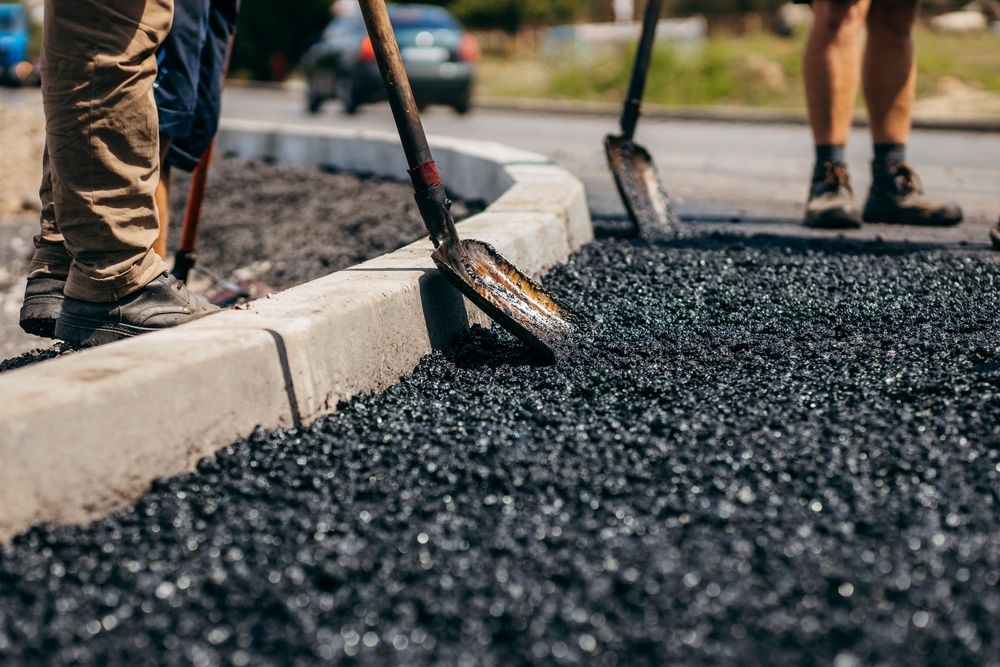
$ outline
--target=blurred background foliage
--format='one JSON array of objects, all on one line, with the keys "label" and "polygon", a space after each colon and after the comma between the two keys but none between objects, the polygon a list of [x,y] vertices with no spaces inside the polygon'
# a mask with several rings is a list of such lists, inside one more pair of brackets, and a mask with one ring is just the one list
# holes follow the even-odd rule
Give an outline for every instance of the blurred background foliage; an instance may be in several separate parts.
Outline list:
[{"label": "blurred background foliage", "polygon": [[[804,30],[784,38],[762,27],[756,27],[740,34],[721,30],[699,45],[660,43],[655,50],[648,77],[645,100],[654,104],[763,106],[801,109],[805,103],[800,64],[806,36]],[[603,51],[599,58],[545,58],[528,55],[487,55],[481,64],[477,92],[481,97],[514,97],[580,100],[619,103],[626,93],[634,55],[634,47]],[[918,99],[943,94],[964,94],[956,102],[970,107],[980,104],[979,96],[1000,94],[1000,35],[986,33],[958,35],[936,33],[922,26],[916,30],[918,69]],[[863,96],[858,96],[858,107],[863,108]],[[989,101],[991,110],[998,103]]]},{"label": "blurred background foliage", "polygon": [[[282,61],[285,65],[284,74],[298,62],[303,53],[317,40],[332,17],[330,0],[243,0],[231,70],[245,77],[266,80],[280,78]],[[606,3],[610,14],[610,3],[597,0],[421,0],[421,4],[435,4],[447,7],[467,28],[494,29],[515,33],[525,27],[573,22],[592,13]]]}]

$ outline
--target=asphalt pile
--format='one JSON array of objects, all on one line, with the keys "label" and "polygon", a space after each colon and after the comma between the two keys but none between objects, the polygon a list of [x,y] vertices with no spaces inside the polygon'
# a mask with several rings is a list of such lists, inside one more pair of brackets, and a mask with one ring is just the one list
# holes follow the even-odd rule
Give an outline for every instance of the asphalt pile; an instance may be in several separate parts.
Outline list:
[{"label": "asphalt pile", "polygon": [[38,526],[0,550],[0,662],[6,665],[317,665],[321,664],[484,665],[989,665],[1000,657],[1000,423],[1000,342],[996,341],[999,268],[985,256],[881,244],[706,236],[657,247],[606,238],[586,247],[544,281],[559,297],[593,317],[597,338],[560,366],[544,366],[508,335],[475,328],[381,395],[357,397],[307,428],[254,435],[200,462],[197,472],[160,482],[130,509],[87,527]]}]

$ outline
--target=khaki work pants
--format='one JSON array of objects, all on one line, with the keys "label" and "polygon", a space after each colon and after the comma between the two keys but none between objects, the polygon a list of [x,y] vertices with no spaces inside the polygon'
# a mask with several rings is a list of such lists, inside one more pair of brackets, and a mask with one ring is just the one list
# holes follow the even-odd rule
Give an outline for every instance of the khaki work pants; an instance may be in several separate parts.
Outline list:
[{"label": "khaki work pants", "polygon": [[65,295],[92,302],[113,302],[143,287],[168,267],[151,249],[160,228],[154,195],[159,176],[157,111],[152,89],[157,71],[155,51],[169,32],[173,15],[173,0],[45,0],[41,77],[46,126],[46,146],[43,162],[41,232],[35,239],[35,250],[28,276],[66,278]]}]

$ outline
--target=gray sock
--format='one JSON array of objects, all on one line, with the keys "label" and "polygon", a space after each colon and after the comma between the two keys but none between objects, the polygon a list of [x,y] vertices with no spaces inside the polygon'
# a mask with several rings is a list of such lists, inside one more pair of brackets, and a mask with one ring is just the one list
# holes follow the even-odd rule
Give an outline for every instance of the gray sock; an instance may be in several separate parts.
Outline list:
[{"label": "gray sock", "polygon": [[813,175],[813,183],[823,181],[826,177],[826,162],[835,165],[839,165],[846,166],[845,151],[845,144],[824,144],[815,146],[816,160]]},{"label": "gray sock", "polygon": [[878,177],[891,176],[889,164],[896,162],[905,162],[906,156],[906,144],[874,144],[874,158],[872,164],[873,176]]}]

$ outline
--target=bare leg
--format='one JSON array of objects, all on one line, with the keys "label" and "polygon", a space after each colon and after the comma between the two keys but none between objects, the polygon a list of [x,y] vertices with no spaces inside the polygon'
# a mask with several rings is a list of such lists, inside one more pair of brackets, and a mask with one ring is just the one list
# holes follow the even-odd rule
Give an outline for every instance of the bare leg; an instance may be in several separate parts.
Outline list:
[{"label": "bare leg", "polygon": [[841,1],[831,0],[816,0],[813,4],[815,18],[806,47],[803,64],[805,86],[810,122],[815,143],[819,145],[846,143],[850,132],[854,108],[861,77],[861,34],[872,0]]},{"label": "bare leg", "polygon": [[864,61],[863,82],[874,144],[906,144],[911,126],[911,118],[916,86],[916,63],[912,32],[919,10],[917,0],[876,0],[872,5],[867,17],[868,38]]},{"label": "bare leg", "polygon": [[160,176],[155,194],[156,203],[159,220],[159,235],[153,246],[153,250],[163,259],[166,260],[166,246],[169,228],[170,169],[169,165],[164,162],[171,144],[172,138],[160,134],[159,154]]}]

